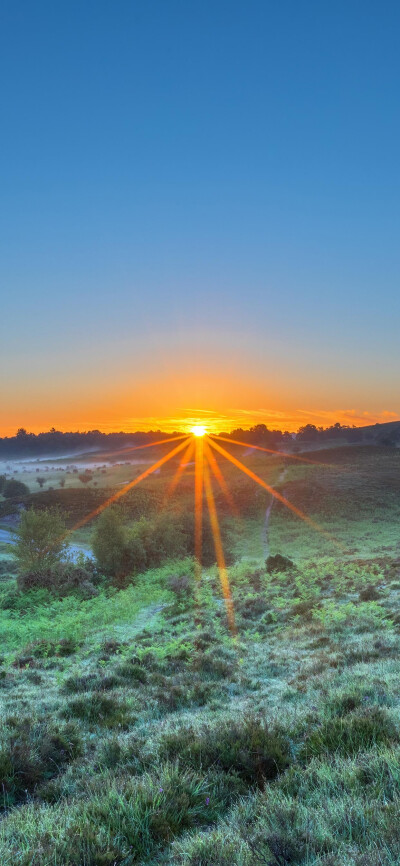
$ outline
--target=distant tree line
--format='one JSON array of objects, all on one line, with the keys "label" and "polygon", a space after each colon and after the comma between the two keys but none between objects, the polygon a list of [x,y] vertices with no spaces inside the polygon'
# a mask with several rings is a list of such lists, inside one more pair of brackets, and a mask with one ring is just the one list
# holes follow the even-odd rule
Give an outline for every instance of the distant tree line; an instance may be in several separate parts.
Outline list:
[{"label": "distant tree line", "polygon": [[107,434],[97,430],[85,432],[62,432],[52,428],[47,432],[36,434],[27,432],[24,428],[19,428],[15,436],[11,437],[0,438],[0,460],[16,458],[57,455],[72,456],[76,453],[93,450],[116,451],[127,447],[149,443],[175,436],[180,434],[176,433],[167,434],[161,431],[139,432],[132,433],[120,432]]},{"label": "distant tree line", "polygon": [[[106,434],[98,430],[83,432],[60,432],[51,427],[50,431],[37,434],[29,433],[21,427],[13,437],[0,438],[0,459],[25,458],[55,455],[67,457],[85,451],[115,451],[132,446],[146,444],[180,435],[176,432],[168,434],[160,430],[155,431],[130,433],[120,432]],[[374,443],[384,445],[395,445],[400,443],[400,424],[396,427],[392,423],[363,427],[342,425],[338,422],[325,428],[309,424],[300,427],[296,433],[278,430],[271,430],[264,424],[258,424],[248,429],[238,428],[222,435],[228,438],[241,440],[266,447],[286,449],[304,445],[317,444],[338,440],[350,443]]]},{"label": "distant tree line", "polygon": [[400,443],[400,424],[393,428],[393,424],[378,424],[366,427],[342,425],[338,422],[325,428],[310,424],[299,427],[297,433],[283,432],[279,430],[269,430],[265,424],[258,424],[247,430],[238,428],[227,434],[223,434],[225,437],[268,448],[291,449],[295,450],[300,446],[327,443],[338,441],[345,442],[349,444],[363,443],[367,444],[372,442],[376,444],[390,446]]}]

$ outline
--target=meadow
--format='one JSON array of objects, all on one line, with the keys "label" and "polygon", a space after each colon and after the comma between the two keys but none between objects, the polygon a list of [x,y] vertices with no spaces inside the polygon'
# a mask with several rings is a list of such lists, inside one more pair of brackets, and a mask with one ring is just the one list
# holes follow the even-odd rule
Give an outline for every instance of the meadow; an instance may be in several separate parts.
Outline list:
[{"label": "meadow", "polygon": [[[234,515],[222,492],[214,488],[235,611],[235,630],[229,627],[218,570],[207,538],[201,580],[196,579],[189,519],[180,539],[181,553],[143,571],[137,568],[116,582],[81,556],[92,589],[75,586],[66,591],[44,586],[21,590],[10,544],[0,549],[1,713],[0,758],[0,859],[4,866],[126,866],[161,863],[188,866],[393,866],[400,863],[400,448],[366,446],[343,446],[307,453],[308,463],[237,448],[231,452],[319,524],[323,535],[276,501],[269,512],[270,495],[227,462],[220,462],[236,507]],[[114,490],[157,458],[155,449],[137,466],[128,462],[98,465],[82,456],[82,472],[89,466],[93,480],[83,484],[63,460],[49,467],[42,489],[36,482],[37,467],[16,470],[29,489],[23,501],[38,510],[59,506],[70,528]],[[167,493],[176,465],[168,464],[125,497],[122,518],[127,527],[135,527],[143,517],[160,532],[193,512],[193,466],[189,466],[172,500]],[[95,520],[71,536],[84,553],[92,550]],[[8,528],[18,501],[0,499],[0,527]]]}]

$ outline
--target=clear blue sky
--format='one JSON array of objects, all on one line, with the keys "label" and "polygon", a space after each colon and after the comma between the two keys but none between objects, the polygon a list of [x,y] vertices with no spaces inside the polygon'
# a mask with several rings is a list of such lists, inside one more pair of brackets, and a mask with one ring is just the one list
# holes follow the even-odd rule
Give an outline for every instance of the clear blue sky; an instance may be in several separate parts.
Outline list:
[{"label": "clear blue sky", "polygon": [[4,375],[0,428],[55,426],[121,426],[130,420],[200,408],[233,412],[327,415],[353,412],[356,419],[400,412],[400,175],[399,58],[400,6],[397,2],[280,0],[184,0],[50,0],[3,0],[0,10],[1,119],[0,212],[1,360]]}]

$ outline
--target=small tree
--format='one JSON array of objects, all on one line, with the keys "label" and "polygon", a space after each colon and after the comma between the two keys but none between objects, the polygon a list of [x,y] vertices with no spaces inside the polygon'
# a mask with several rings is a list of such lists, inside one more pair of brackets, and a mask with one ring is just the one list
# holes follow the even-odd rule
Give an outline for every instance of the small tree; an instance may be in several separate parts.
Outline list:
[{"label": "small tree", "polygon": [[65,486],[65,478],[63,477],[62,476],[59,480],[59,486],[62,488],[66,487]]},{"label": "small tree", "polygon": [[4,498],[12,498],[22,496],[29,494],[29,488],[22,482],[16,479],[9,479],[5,484],[2,491]]},{"label": "small tree", "polygon": [[87,472],[83,474],[79,474],[78,479],[84,484],[86,484],[91,481],[93,476],[88,472]]},{"label": "small tree", "polygon": [[38,476],[36,479],[36,480],[40,487],[42,489],[46,479],[42,476]]},{"label": "small tree", "polygon": [[92,548],[99,568],[104,574],[115,577],[124,576],[127,574],[128,543],[128,533],[126,528],[123,523],[123,515],[121,509],[117,507],[110,507],[104,511],[99,517],[97,521],[92,544]]},{"label": "small tree", "polygon": [[22,513],[20,524],[16,534],[18,540],[14,547],[13,552],[17,560],[19,569],[22,573],[27,572],[39,573],[57,566],[65,557],[67,548],[65,523],[62,513],[56,508],[37,510],[32,508]]}]

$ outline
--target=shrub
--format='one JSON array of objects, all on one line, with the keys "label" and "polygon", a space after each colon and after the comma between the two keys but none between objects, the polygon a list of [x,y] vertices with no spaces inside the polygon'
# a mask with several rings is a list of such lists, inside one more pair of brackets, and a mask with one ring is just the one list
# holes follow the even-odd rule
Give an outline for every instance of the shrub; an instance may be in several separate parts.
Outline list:
[{"label": "shrub", "polygon": [[104,676],[99,676],[93,673],[92,674],[80,675],[72,675],[65,679],[61,688],[61,691],[66,694],[72,694],[82,692],[87,692],[92,689],[103,691],[115,688],[118,684],[118,680],[114,675]]},{"label": "shrub", "polygon": [[256,595],[248,596],[241,602],[239,609],[241,614],[244,619],[258,619],[266,612],[268,607],[267,602],[264,596],[260,594]]},{"label": "shrub", "polygon": [[[251,866],[247,845],[241,837],[235,834],[233,827],[224,827],[223,831],[218,828],[209,832],[197,833],[190,837],[185,837],[183,841],[177,841],[172,844],[173,858],[167,862],[187,866],[233,866],[237,864]],[[264,866],[268,866],[268,860],[260,861]],[[276,860],[276,866],[280,866],[280,862]],[[286,866],[283,860],[281,866]]]},{"label": "shrub", "polygon": [[24,573],[41,574],[59,565],[66,553],[67,546],[65,521],[59,509],[55,508],[50,508],[39,511],[31,508],[22,513],[19,527],[16,534],[17,540],[13,552],[17,560],[20,572]]},{"label": "shrub", "polygon": [[0,577],[14,575],[16,571],[16,564],[14,560],[10,559],[0,560]]},{"label": "shrub", "polygon": [[174,594],[176,601],[182,605],[187,606],[189,602],[193,599],[194,585],[193,577],[189,575],[172,575],[167,578],[166,585],[169,590]]},{"label": "shrub", "polygon": [[73,654],[77,651],[79,645],[73,637],[63,638],[57,641],[52,641],[44,639],[36,641],[26,646],[22,651],[13,664],[18,667],[24,666],[31,659],[42,659],[54,656],[63,657],[67,657]]},{"label": "shrub", "polygon": [[5,498],[10,498],[23,497],[29,494],[29,488],[22,482],[16,479],[10,479],[5,482],[2,489],[2,493]]},{"label": "shrub", "polygon": [[38,785],[54,777],[63,770],[68,763],[81,754],[82,748],[80,737],[74,725],[70,723],[62,725],[46,722],[33,722],[29,719],[10,718],[0,746],[0,786],[3,792],[3,803],[6,808],[25,799],[26,794],[32,794]]},{"label": "shrub", "polygon": [[123,523],[123,513],[119,507],[114,506],[109,508],[102,512],[97,521],[92,542],[92,548],[98,565],[101,571],[106,575],[113,577],[125,577],[129,572],[130,567],[127,546],[127,530]]},{"label": "shrub", "polygon": [[239,719],[227,719],[216,724],[206,724],[200,728],[186,727],[165,735],[160,743],[160,755],[172,759],[178,758],[185,766],[207,769],[211,767],[217,767],[228,773],[234,773],[249,785],[263,786],[265,781],[273,779],[291,764],[291,753],[289,740],[278,726],[270,726],[260,716],[249,714]]},{"label": "shrub", "polygon": [[[235,780],[226,780],[222,775],[210,773],[206,776],[190,771],[183,772],[177,766],[163,765],[156,775],[145,774],[140,778],[128,778],[118,781],[103,781],[101,789],[93,795],[88,803],[82,801],[74,807],[65,809],[47,809],[34,838],[35,851],[40,851],[40,864],[61,863],[71,866],[120,866],[150,862],[158,862],[158,855],[174,837],[194,828],[207,826],[218,819],[232,798],[240,789]],[[25,859],[19,861],[22,866],[39,862],[29,850]],[[17,851],[15,836],[11,843]]]},{"label": "shrub", "polygon": [[146,670],[139,664],[134,661],[126,661],[117,667],[115,672],[119,677],[132,681],[137,684],[143,684],[147,682],[148,676]]},{"label": "shrub", "polygon": [[168,514],[161,514],[151,519],[143,517],[134,524],[133,528],[125,527],[123,511],[117,507],[105,510],[97,522],[93,542],[93,551],[100,569],[104,573],[121,581],[131,574],[136,574],[150,568],[158,567],[163,561],[181,556],[186,553],[186,541],[181,525]]},{"label": "shrub", "polygon": [[97,691],[83,697],[79,697],[72,700],[67,704],[61,714],[66,718],[77,718],[90,723],[108,726],[123,725],[127,722],[128,714],[126,704],[115,697],[111,697],[104,695],[101,691]]},{"label": "shrub", "polygon": [[269,555],[266,561],[266,566],[267,572],[271,574],[277,572],[289,572],[295,570],[296,567],[293,561],[289,558],[279,553],[275,555]]},{"label": "shrub", "polygon": [[263,581],[264,573],[262,569],[256,569],[249,575],[248,580],[249,583],[257,593],[262,591],[263,587]]},{"label": "shrub", "polygon": [[93,568],[82,567],[71,562],[57,563],[51,568],[26,572],[17,576],[17,584],[20,591],[26,591],[42,587],[61,595],[65,595],[71,592],[79,593],[84,598],[91,598],[98,595],[98,590],[92,581],[98,577],[94,575]]},{"label": "shrub", "polygon": [[233,678],[237,659],[235,652],[222,646],[217,646],[204,652],[200,652],[193,657],[192,665],[193,669],[209,675],[212,677],[225,678]]},{"label": "shrub", "polygon": [[310,734],[302,751],[302,756],[317,755],[337,753],[347,756],[352,756],[358,752],[370,749],[377,745],[387,745],[399,741],[398,731],[386,711],[377,707],[359,709],[342,717],[336,717],[325,722]]},{"label": "shrub", "polygon": [[362,589],[359,593],[359,597],[360,601],[375,601],[379,599],[382,594],[377,587],[372,584]]}]

